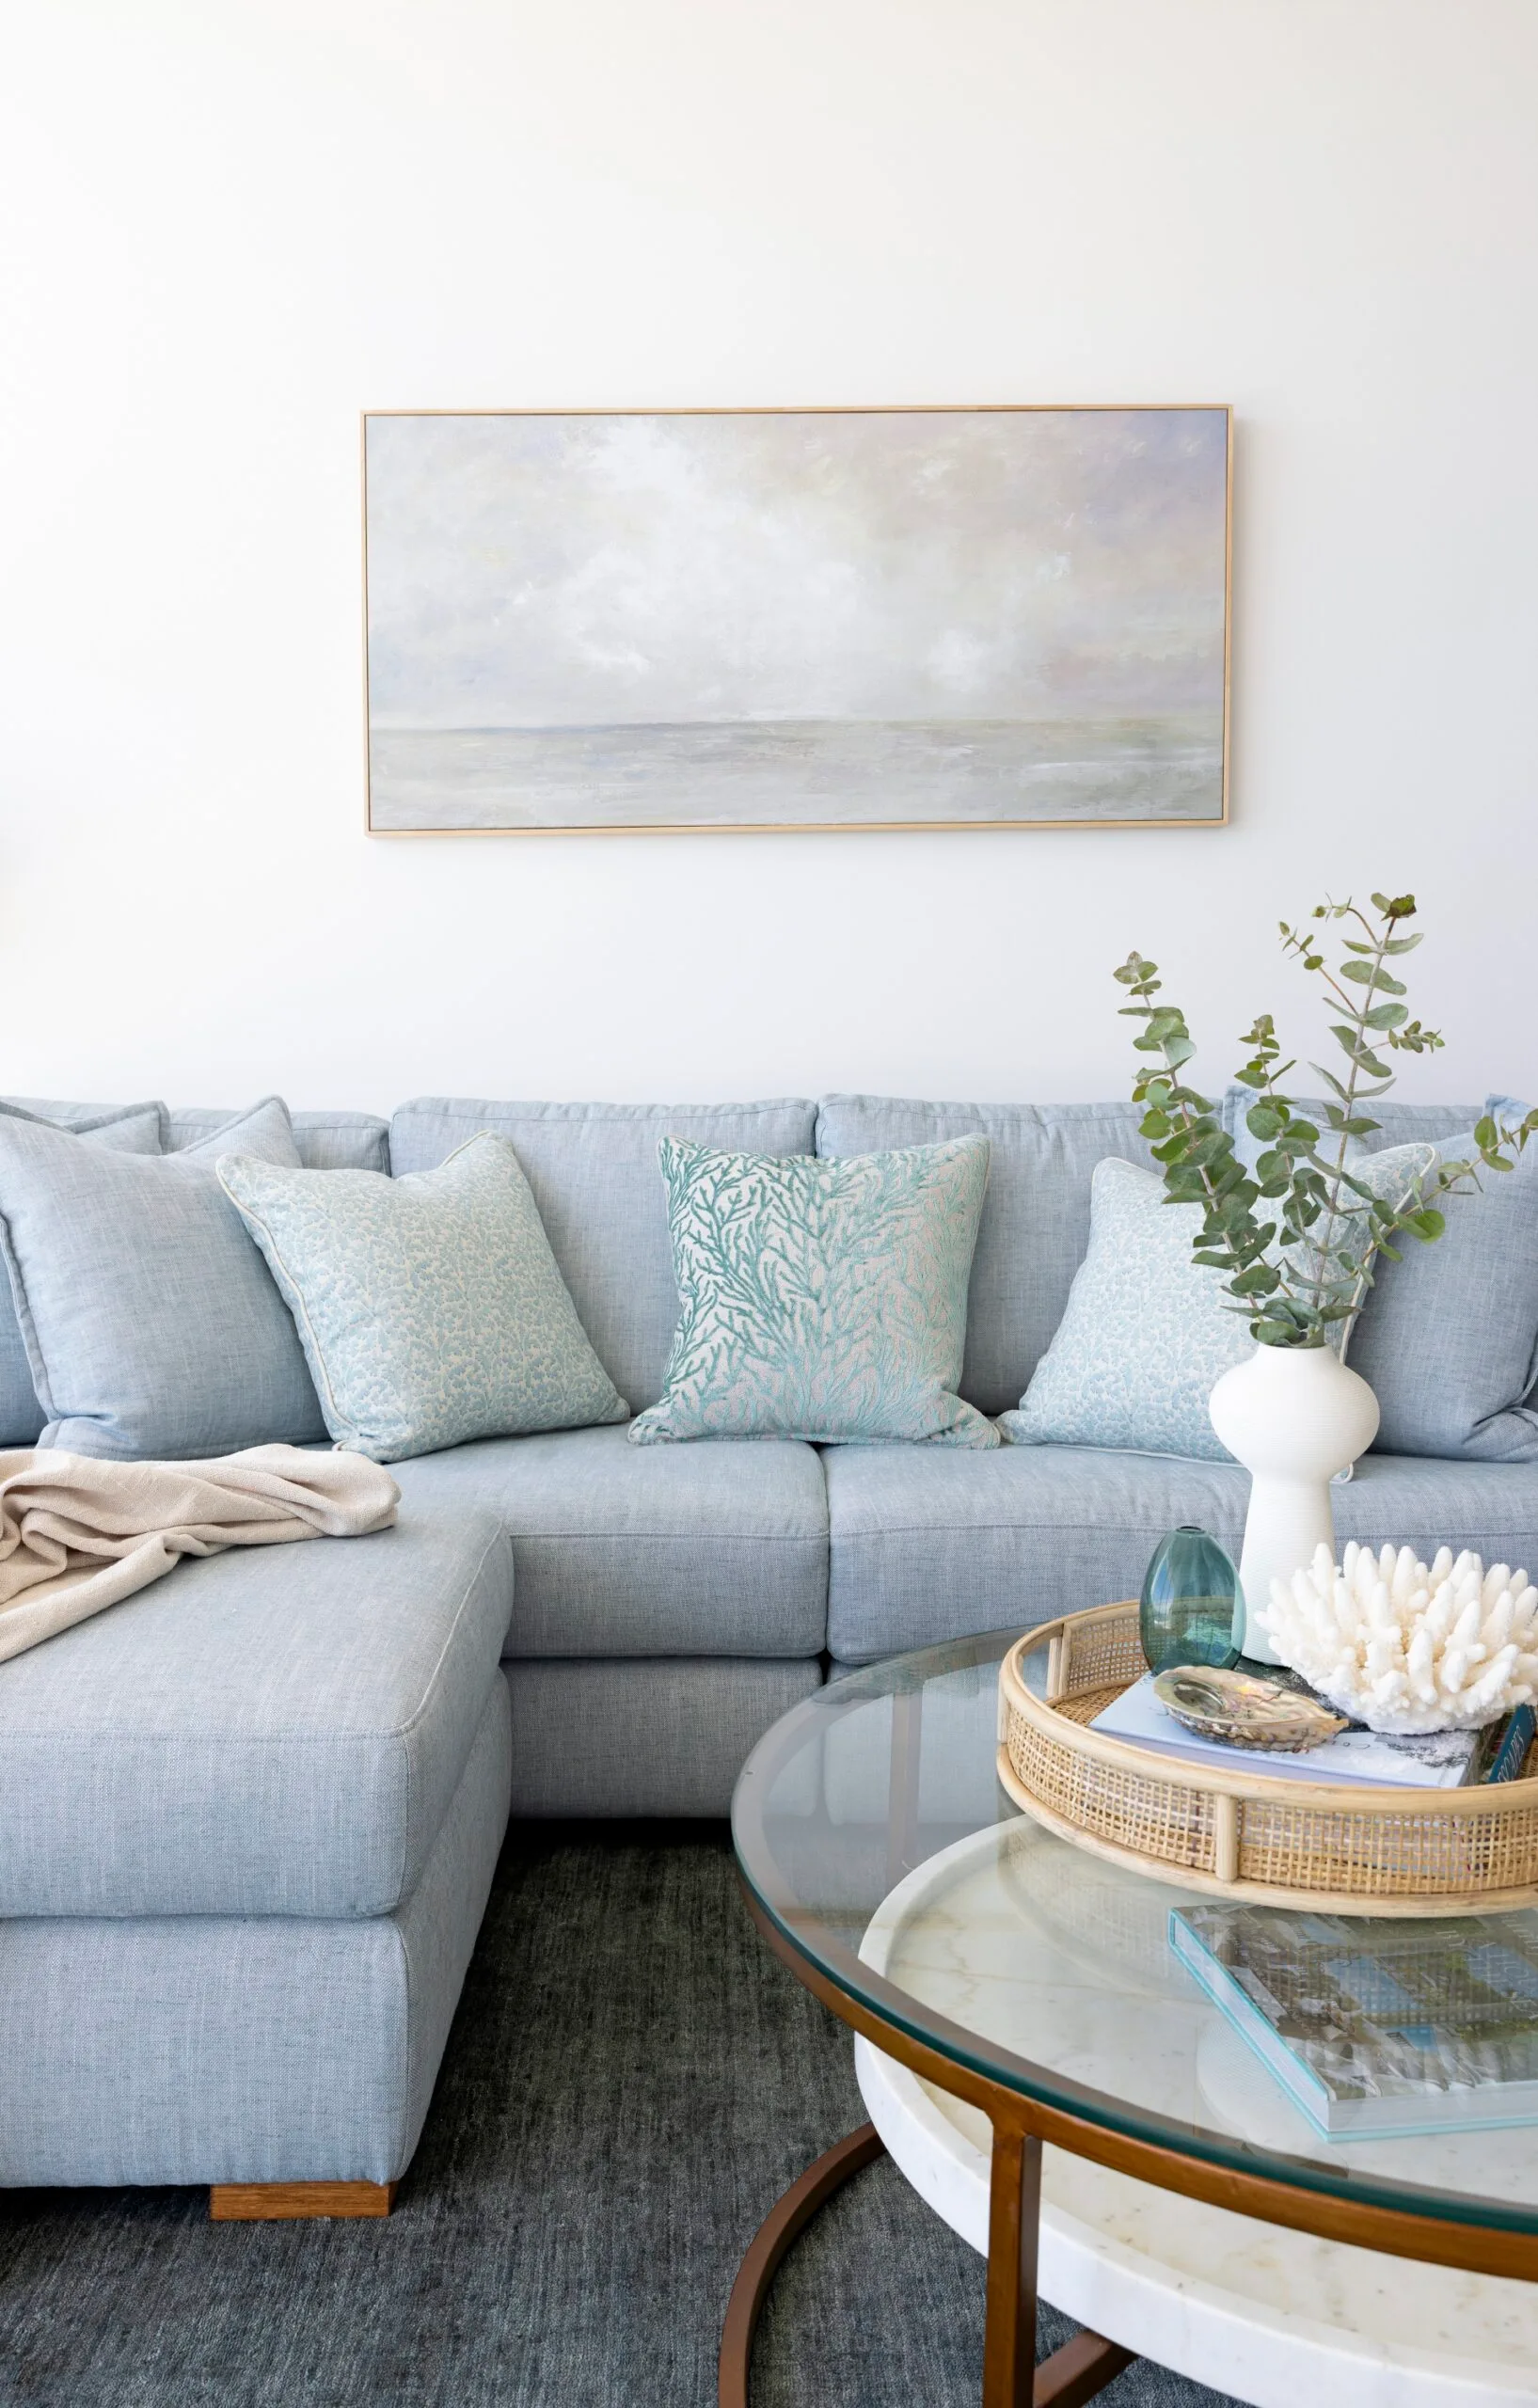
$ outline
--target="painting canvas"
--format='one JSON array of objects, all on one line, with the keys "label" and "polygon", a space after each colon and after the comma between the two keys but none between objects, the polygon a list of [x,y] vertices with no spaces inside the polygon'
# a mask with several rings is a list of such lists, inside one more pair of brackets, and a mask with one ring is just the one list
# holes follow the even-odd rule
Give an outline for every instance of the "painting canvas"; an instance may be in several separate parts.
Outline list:
[{"label": "painting canvas", "polygon": [[369,826],[377,832],[1222,823],[1226,811],[1230,420],[1222,406],[579,414],[387,412],[365,419]]}]

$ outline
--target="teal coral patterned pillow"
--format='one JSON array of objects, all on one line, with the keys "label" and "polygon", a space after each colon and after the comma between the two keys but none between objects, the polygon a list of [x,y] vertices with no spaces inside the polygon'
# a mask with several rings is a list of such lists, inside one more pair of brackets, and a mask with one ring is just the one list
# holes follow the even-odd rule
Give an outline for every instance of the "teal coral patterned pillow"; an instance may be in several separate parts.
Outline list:
[{"label": "teal coral patterned pillow", "polygon": [[989,1171],[988,1139],[970,1135],[951,1143],[834,1160],[721,1152],[669,1136],[659,1145],[681,1315],[660,1401],[632,1422],[628,1435],[637,1444],[706,1437],[792,1436],[823,1443],[912,1441],[982,1449],[999,1444],[995,1427],[955,1393],[961,1370],[970,1271]]},{"label": "teal coral patterned pillow", "polygon": [[1207,1402],[1218,1377],[1255,1351],[1243,1315],[1228,1309],[1220,1272],[1192,1263],[1191,1247],[1201,1215],[1199,1206],[1165,1203],[1162,1179],[1118,1158],[1099,1163],[1091,1180],[1091,1237],[1061,1322],[1017,1409],[1000,1417],[1000,1432],[1009,1443],[1053,1443],[1232,1461],[1212,1428]]},{"label": "teal coral patterned pillow", "polygon": [[517,1155],[505,1138],[482,1132],[434,1170],[395,1179],[362,1169],[280,1169],[237,1154],[218,1158],[218,1179],[262,1252],[296,1326],[333,1439],[379,1462],[391,1462],[478,1438],[623,1421],[629,1412],[593,1351],[558,1268]]}]

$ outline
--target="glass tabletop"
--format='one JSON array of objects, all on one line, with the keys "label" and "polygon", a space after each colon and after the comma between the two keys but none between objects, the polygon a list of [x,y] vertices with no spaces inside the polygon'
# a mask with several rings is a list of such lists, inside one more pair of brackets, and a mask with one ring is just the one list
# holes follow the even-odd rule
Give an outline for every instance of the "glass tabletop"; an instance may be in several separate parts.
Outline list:
[{"label": "glass tabletop", "polygon": [[1342,2140],[1323,2138],[1176,1958],[1168,1941],[1170,1909],[1197,1903],[1195,1893],[1131,1873],[1052,1834],[1019,1811],[996,1780],[998,1667],[1018,1630],[933,1647],[834,1682],[782,1719],[753,1751],[738,1782],[732,1817],[738,1861],[752,1894],[799,1955],[888,2024],[996,2083],[1101,2127],[1236,2171],[1376,2207],[1538,2234],[1538,2127]]}]

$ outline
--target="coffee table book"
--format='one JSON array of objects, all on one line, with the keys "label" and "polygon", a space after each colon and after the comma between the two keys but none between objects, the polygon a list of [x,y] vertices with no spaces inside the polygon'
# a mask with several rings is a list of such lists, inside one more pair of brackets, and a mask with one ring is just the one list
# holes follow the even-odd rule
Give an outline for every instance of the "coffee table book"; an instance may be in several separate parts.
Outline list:
[{"label": "coffee table book", "polygon": [[1498,2129],[1538,2123],[1538,1916],[1471,1918],[1423,1925],[1366,1925],[1356,1919],[1249,1907],[1202,1904],[1171,1911],[1168,1928],[1173,1952],[1321,2135],[1334,2141]]},{"label": "coffee table book", "polygon": [[1149,1672],[1116,1697],[1094,1717],[1089,1728],[1144,1748],[1197,1764],[1247,1766],[1251,1770],[1291,1781],[1452,1789],[1479,1780],[1500,1781],[1517,1773],[1534,1735],[1531,1709],[1519,1708],[1508,1719],[1512,1730],[1458,1730],[1430,1734],[1385,1735],[1353,1725],[1302,1753],[1245,1748],[1203,1736],[1182,1725],[1162,1706],[1153,1690],[1153,1675]]}]

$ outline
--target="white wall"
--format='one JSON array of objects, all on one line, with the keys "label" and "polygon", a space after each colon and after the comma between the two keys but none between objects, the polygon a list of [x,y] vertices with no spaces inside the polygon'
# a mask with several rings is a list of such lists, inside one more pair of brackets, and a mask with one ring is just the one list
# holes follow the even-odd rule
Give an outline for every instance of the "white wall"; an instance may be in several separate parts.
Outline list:
[{"label": "white wall", "polygon": [[[1451,1040],[1414,1092],[1538,1091],[1531,974],[1538,481],[1538,10],[1530,0],[51,0],[8,16],[0,104],[4,573],[0,616],[0,1087],[16,1091],[374,1105],[418,1091],[681,1099],[859,1085],[907,1093],[1042,1098],[1121,1092],[1128,1060],[1108,968],[1135,942],[1163,961],[1223,1077],[1232,1033],[1302,987],[1271,952],[1274,924],[1329,888],[1415,888],[1430,926],[1414,998]],[[1228,831],[371,841],[362,833],[357,413],[365,405],[651,405],[1231,400],[1238,411],[1234,823]]]}]

